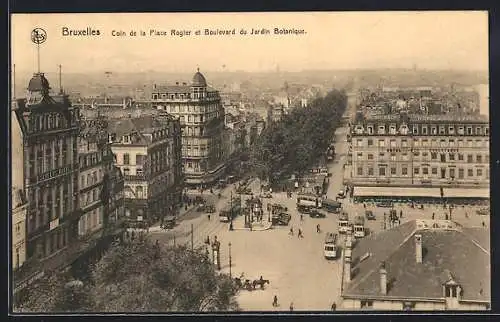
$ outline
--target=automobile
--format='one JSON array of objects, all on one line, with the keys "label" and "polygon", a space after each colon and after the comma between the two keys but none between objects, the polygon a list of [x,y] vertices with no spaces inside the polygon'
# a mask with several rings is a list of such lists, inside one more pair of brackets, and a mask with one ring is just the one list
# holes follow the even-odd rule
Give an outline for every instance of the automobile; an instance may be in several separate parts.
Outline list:
[{"label": "automobile", "polygon": [[175,216],[166,216],[163,221],[163,228],[166,229],[170,229],[174,228],[175,224],[176,224],[176,220]]},{"label": "automobile", "polygon": [[287,213],[283,212],[279,213],[277,213],[272,215],[272,224],[274,225],[287,226],[289,223],[291,219],[291,215]]},{"label": "automobile", "polygon": [[393,207],[393,203],[390,201],[384,201],[376,203],[376,206],[379,207],[387,208],[391,208]]},{"label": "automobile", "polygon": [[484,207],[486,208],[482,208],[476,211],[477,214],[480,215],[490,215],[490,208],[488,207]]},{"label": "automobile", "polygon": [[263,193],[265,194],[261,194],[260,197],[261,198],[272,198],[272,194],[270,193]]},{"label": "automobile", "polygon": [[288,208],[279,204],[268,204],[267,209],[269,211],[270,211],[274,214],[288,211]]},{"label": "automobile", "polygon": [[344,199],[346,196],[344,190],[340,190],[337,195],[337,198],[340,199]]},{"label": "automobile", "polygon": [[326,214],[317,210],[314,209],[309,212],[309,216],[312,218],[325,218],[326,216]]},{"label": "automobile", "polygon": [[373,212],[374,211],[368,210],[365,211],[365,216],[367,220],[376,220],[376,218]]}]

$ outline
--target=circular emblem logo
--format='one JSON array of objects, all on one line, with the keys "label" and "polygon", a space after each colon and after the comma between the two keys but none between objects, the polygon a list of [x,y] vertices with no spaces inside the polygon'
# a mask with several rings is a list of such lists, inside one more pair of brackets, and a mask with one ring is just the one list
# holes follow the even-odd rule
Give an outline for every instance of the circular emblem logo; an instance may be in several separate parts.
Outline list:
[{"label": "circular emblem logo", "polygon": [[36,44],[41,44],[45,42],[47,38],[47,34],[45,30],[41,28],[36,28],[32,30],[31,35],[31,41]]}]

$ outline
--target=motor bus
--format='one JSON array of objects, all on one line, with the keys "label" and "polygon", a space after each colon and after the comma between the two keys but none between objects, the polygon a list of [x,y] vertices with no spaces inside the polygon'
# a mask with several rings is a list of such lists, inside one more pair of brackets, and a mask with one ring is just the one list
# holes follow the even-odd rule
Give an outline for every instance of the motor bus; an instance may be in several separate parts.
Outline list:
[{"label": "motor bus", "polygon": [[339,216],[338,225],[338,229],[339,233],[345,233],[352,232],[352,226],[350,222],[349,223],[349,218],[347,212],[343,211]]},{"label": "motor bus", "polygon": [[303,194],[298,196],[297,201],[297,206],[304,206],[316,208],[322,208],[322,201],[320,197],[310,194]]},{"label": "motor bus", "polygon": [[365,218],[361,216],[356,216],[354,222],[353,230],[354,237],[358,238],[362,238],[365,237]]},{"label": "motor bus", "polygon": [[324,255],[326,259],[333,259],[337,258],[337,254],[338,244],[337,246],[338,240],[338,235],[334,233],[327,233],[325,237],[324,248]]}]

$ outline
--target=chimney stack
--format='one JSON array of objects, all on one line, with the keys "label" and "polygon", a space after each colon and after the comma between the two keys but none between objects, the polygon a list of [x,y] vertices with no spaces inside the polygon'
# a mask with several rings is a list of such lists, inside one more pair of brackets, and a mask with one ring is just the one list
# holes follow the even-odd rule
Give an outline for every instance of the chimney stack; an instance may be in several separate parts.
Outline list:
[{"label": "chimney stack", "polygon": [[415,238],[416,260],[417,263],[422,263],[423,256],[422,251],[422,235],[420,234],[415,234]]},{"label": "chimney stack", "polygon": [[382,263],[381,267],[380,268],[380,291],[382,295],[387,295],[387,272],[385,268],[385,263]]}]

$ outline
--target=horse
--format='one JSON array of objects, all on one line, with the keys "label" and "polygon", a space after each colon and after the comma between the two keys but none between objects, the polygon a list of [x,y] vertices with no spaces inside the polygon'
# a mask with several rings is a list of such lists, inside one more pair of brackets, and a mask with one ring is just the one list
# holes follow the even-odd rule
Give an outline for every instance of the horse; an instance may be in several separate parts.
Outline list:
[{"label": "horse", "polygon": [[252,291],[255,287],[251,284],[249,279],[246,279],[242,287],[247,290],[250,291]]},{"label": "horse", "polygon": [[243,285],[240,278],[236,277],[235,279],[234,277],[234,282],[237,288],[240,289],[244,286]]},{"label": "horse", "polygon": [[252,282],[253,289],[257,288],[255,287],[259,285],[260,285],[260,288],[263,289],[264,289],[265,284],[269,284],[270,282],[269,280],[265,279],[257,279]]}]

